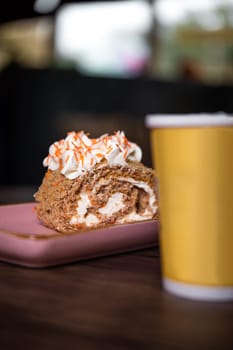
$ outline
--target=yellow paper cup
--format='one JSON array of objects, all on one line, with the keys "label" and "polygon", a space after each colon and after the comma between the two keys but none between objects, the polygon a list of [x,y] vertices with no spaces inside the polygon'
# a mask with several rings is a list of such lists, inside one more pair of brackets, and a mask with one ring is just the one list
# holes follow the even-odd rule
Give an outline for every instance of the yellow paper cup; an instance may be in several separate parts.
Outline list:
[{"label": "yellow paper cup", "polygon": [[233,300],[233,116],[228,116],[222,113],[212,115],[206,114],[180,116],[150,115],[146,117],[146,124],[150,129],[153,162],[158,174],[161,233],[160,237],[162,265],[163,285],[166,290],[179,296],[195,299],[220,301],[227,300]]}]

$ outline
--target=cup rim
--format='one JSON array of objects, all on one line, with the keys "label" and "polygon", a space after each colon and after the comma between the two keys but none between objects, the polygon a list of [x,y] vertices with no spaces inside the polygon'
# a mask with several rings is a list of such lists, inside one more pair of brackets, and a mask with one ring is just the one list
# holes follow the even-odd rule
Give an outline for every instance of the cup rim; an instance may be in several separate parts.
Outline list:
[{"label": "cup rim", "polygon": [[148,114],[145,119],[145,123],[148,128],[169,128],[180,127],[211,126],[209,127],[216,126],[233,126],[233,115],[224,113],[223,111],[218,113],[210,113],[188,114]]}]

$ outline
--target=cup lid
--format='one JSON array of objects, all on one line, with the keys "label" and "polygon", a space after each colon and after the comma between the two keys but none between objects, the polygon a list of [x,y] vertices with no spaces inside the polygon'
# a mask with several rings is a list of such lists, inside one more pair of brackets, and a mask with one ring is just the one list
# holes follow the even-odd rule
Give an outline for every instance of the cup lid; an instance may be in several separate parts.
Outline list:
[{"label": "cup lid", "polygon": [[184,127],[207,126],[233,126],[233,115],[230,115],[223,112],[217,113],[210,113],[188,114],[151,114],[146,116],[145,124],[149,128],[155,128]]}]

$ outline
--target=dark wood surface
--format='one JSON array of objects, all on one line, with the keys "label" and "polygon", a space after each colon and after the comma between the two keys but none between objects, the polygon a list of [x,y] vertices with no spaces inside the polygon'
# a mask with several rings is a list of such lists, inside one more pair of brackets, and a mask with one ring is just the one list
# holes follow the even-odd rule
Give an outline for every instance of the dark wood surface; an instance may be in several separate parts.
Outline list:
[{"label": "dark wood surface", "polygon": [[139,251],[74,263],[46,269],[30,269],[0,262],[0,349],[48,350],[73,349],[88,350],[101,349],[105,350],[118,349],[126,350],[151,349],[175,349],[179,350],[198,349],[233,349],[233,303],[194,302],[189,300],[178,298],[163,291],[161,284],[161,277],[159,251],[158,246]]}]

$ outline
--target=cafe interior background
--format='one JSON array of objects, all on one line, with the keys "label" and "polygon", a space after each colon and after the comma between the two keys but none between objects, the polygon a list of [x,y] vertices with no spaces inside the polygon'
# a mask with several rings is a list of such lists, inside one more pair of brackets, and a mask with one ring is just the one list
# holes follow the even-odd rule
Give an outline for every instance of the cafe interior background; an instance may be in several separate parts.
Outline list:
[{"label": "cafe interior background", "polygon": [[33,200],[33,195],[45,172],[41,162],[47,154],[49,145],[64,136],[71,130],[84,130],[94,137],[106,132],[111,133],[116,130],[124,130],[129,139],[139,144],[143,150],[143,162],[151,167],[149,132],[145,126],[145,115],[150,114],[215,112],[222,111],[233,114],[233,0],[153,0],[97,1],[31,0],[17,1],[9,0],[0,2],[0,111],[1,115],[0,142],[1,149],[0,156],[1,167],[0,178],[0,203]]}]

